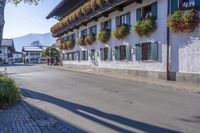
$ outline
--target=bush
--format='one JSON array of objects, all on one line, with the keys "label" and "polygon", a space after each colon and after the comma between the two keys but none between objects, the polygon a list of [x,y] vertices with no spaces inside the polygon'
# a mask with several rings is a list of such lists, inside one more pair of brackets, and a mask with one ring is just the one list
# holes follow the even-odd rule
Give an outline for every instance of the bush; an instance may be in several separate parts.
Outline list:
[{"label": "bush", "polygon": [[147,36],[155,31],[157,27],[156,23],[156,19],[152,17],[150,18],[145,18],[141,20],[136,22],[136,24],[134,28],[135,32],[137,33],[139,37],[146,36]]},{"label": "bush", "polygon": [[104,29],[106,30],[104,30],[100,32],[99,31],[98,38],[98,39],[100,42],[105,44],[106,43],[109,41],[111,35],[110,34],[110,30]]},{"label": "bush", "polygon": [[96,40],[96,38],[94,34],[89,34],[91,35],[87,35],[85,38],[85,43],[88,45],[92,45]]},{"label": "bush", "polygon": [[198,10],[197,10],[194,8],[185,10],[180,9],[176,11],[171,15],[168,18],[168,26],[170,30],[170,31],[175,32],[194,32],[195,30],[198,26],[200,19],[198,14]]},{"label": "bush", "polygon": [[17,102],[19,99],[20,90],[18,86],[16,85],[15,81],[5,76],[1,75],[0,76],[0,105],[9,104]]},{"label": "bush", "polygon": [[84,37],[79,37],[81,38],[78,38],[77,44],[82,46],[86,46],[85,40]]},{"label": "bush", "polygon": [[130,32],[130,25],[126,24],[122,24],[121,26],[116,27],[116,28],[113,33],[113,36],[118,39],[122,39],[127,36]]}]

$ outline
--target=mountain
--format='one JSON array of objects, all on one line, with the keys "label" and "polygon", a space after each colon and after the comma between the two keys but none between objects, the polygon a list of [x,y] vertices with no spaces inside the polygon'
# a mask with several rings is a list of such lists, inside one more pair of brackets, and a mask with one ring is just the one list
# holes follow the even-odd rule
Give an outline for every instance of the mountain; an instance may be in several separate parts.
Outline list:
[{"label": "mountain", "polygon": [[38,41],[44,46],[49,46],[53,44],[54,42],[55,44],[55,38],[52,37],[51,33],[40,34],[30,33],[32,34],[27,34],[27,35],[15,38],[13,38],[16,50],[19,51],[21,51],[23,46],[30,46],[33,42]]}]

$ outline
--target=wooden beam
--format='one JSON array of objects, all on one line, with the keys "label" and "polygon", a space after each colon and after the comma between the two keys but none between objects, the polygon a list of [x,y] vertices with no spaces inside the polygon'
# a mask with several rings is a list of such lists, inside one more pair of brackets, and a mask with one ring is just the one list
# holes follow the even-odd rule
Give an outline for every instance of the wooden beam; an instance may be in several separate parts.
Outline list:
[{"label": "wooden beam", "polygon": [[98,21],[98,17],[94,18],[93,20],[97,22]]},{"label": "wooden beam", "polygon": [[104,17],[109,17],[109,16],[108,12],[107,14],[103,14]]},{"label": "wooden beam", "polygon": [[136,4],[137,3],[141,4],[142,2],[142,0],[136,0]]},{"label": "wooden beam", "polygon": [[121,6],[119,7],[117,7],[118,12],[119,11],[123,11],[123,7]]}]

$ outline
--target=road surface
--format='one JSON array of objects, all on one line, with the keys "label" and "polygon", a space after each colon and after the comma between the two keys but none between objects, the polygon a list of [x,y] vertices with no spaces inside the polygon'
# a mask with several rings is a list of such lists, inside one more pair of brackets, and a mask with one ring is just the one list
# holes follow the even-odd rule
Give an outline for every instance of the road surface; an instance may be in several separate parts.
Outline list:
[{"label": "road surface", "polygon": [[167,88],[163,88],[158,86],[138,83],[131,81],[111,78],[81,73],[71,72],[52,69],[39,66],[16,66],[14,67],[7,67],[7,71],[9,76],[13,77],[22,88],[23,93],[28,97],[32,98],[38,101],[33,105],[64,121],[84,131],[97,133],[134,132],[160,133],[175,132],[196,133],[200,133],[200,95],[191,93],[183,92]]}]

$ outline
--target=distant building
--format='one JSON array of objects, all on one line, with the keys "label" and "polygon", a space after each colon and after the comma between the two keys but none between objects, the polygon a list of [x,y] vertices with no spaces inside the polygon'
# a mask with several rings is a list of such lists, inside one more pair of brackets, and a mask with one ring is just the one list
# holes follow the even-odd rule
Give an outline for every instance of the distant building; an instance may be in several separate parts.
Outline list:
[{"label": "distant building", "polygon": [[4,39],[3,38],[2,43],[0,50],[0,63],[9,63],[9,62],[12,58],[13,54],[12,56],[12,53],[15,52],[14,44],[13,39]]},{"label": "distant building", "polygon": [[12,60],[13,63],[19,63],[23,62],[23,53],[21,52],[15,52],[11,55],[13,55]]},{"label": "distant building", "polygon": [[44,47],[40,46],[42,47],[32,46],[24,46],[22,49],[22,53],[23,51],[28,58],[30,63],[40,63],[41,59],[44,59],[44,57],[42,57],[42,52],[48,47]]}]

